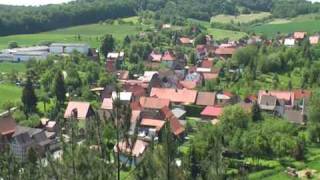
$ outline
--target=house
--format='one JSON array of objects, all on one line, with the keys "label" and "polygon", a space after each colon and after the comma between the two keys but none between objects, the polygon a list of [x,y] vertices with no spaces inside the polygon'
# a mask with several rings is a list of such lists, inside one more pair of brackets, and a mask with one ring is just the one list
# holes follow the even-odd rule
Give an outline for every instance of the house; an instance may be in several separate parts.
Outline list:
[{"label": "house", "polygon": [[223,59],[232,57],[232,55],[236,52],[236,48],[234,47],[221,47],[217,48],[214,52],[214,54],[220,58],[224,58]]},{"label": "house", "polygon": [[208,73],[212,71],[213,65],[213,63],[214,65],[213,60],[203,60],[200,65],[197,69],[197,72]]},{"label": "house", "polygon": [[38,60],[44,60],[48,57],[48,53],[47,52],[43,52],[31,51],[29,52],[17,52],[12,54],[13,56],[13,60],[17,62],[20,62],[29,61],[33,59]]},{"label": "house", "polygon": [[318,36],[310,36],[309,39],[309,43],[312,45],[317,45],[319,43],[319,39],[320,37]]},{"label": "house", "polygon": [[[168,70],[160,70],[159,73],[158,80],[157,78],[158,84],[156,84],[161,86],[159,87],[170,88],[181,88],[179,81],[180,81],[184,80],[184,74],[176,71]],[[152,86],[155,87],[157,86]]]},{"label": "house", "polygon": [[262,38],[259,36],[253,36],[249,38],[247,42],[248,45],[254,45],[262,42]]},{"label": "house", "polygon": [[273,112],[276,111],[276,107],[279,106],[278,102],[276,97],[271,95],[261,95],[260,97],[259,95],[258,103],[260,107],[262,110],[271,111]]},{"label": "house", "polygon": [[28,156],[28,152],[33,146],[33,142],[31,138],[28,133],[29,132],[22,132],[24,133],[15,134],[17,135],[13,136],[10,144],[10,148],[13,153],[15,157],[22,161],[24,161],[26,160]]},{"label": "house", "polygon": [[155,138],[159,135],[159,133],[164,126],[166,122],[166,121],[155,119],[147,119],[145,118],[141,120],[139,128],[138,137],[139,138],[146,141],[150,141]]},{"label": "house", "polygon": [[186,37],[182,37],[180,38],[179,39],[179,43],[182,45],[187,45],[188,46],[193,44],[193,40],[189,39],[191,38]]},{"label": "house", "polygon": [[52,43],[49,47],[49,52],[53,54],[70,54],[75,51],[76,51],[82,54],[87,55],[88,55],[90,46],[86,44],[68,43]]},{"label": "house", "polygon": [[135,85],[125,84],[124,83],[123,88],[126,92],[131,92],[132,94],[132,100],[135,101],[139,101],[140,97],[146,96],[147,92],[146,94],[146,89],[143,87],[139,85],[133,84]]},{"label": "house", "polygon": [[181,89],[183,90],[178,89],[166,88],[152,88],[151,91],[150,96],[152,97],[156,97],[169,100],[173,103],[180,104],[194,104],[196,100],[197,92],[198,91],[193,90]]},{"label": "house", "polygon": [[184,80],[185,81],[190,81],[195,83],[197,87],[198,86],[201,86],[203,82],[203,78],[204,79],[202,75],[202,73],[197,72],[195,67],[191,67],[193,68],[189,68],[188,74],[186,76]]},{"label": "house", "polygon": [[206,58],[207,58],[208,54],[208,51],[206,45],[197,45],[196,48],[196,52],[197,58],[198,60],[202,60]]},{"label": "house", "polygon": [[88,119],[93,116],[94,116],[94,112],[89,102],[83,102],[69,101],[68,104],[64,114],[64,118],[67,119],[74,118],[80,121],[83,121]]},{"label": "house", "polygon": [[228,105],[235,104],[238,100],[237,96],[236,96],[233,94],[229,92],[225,91],[224,92],[220,92],[216,94],[216,105],[220,106],[224,106]]},{"label": "house", "polygon": [[304,125],[306,120],[306,115],[302,112],[304,111],[296,110],[285,110],[284,115],[283,115],[285,119],[289,121],[290,122],[298,124]]},{"label": "house", "polygon": [[302,109],[303,109],[305,105],[309,100],[312,94],[313,93],[309,90],[293,90],[294,96],[294,106],[299,108]]},{"label": "house", "polygon": [[114,85],[106,85],[106,88],[105,86],[103,90],[100,94],[100,98],[102,102],[105,98],[111,98],[112,96],[112,91],[113,93],[116,89],[116,86]]},{"label": "house", "polygon": [[123,61],[124,59],[124,52],[111,52],[107,54],[107,61]]},{"label": "house", "polygon": [[191,90],[196,88],[198,85],[196,81],[191,81],[186,80],[178,82],[180,83],[180,84],[183,88]]},{"label": "house", "polygon": [[295,46],[295,39],[293,38],[286,38],[284,41],[284,45],[290,47]]},{"label": "house", "polygon": [[196,105],[203,106],[214,106],[215,104],[216,93],[212,92],[198,92],[196,103]]},{"label": "house", "polygon": [[295,99],[294,92],[286,91],[266,91],[260,90],[258,96],[258,103],[263,95],[267,95],[276,97],[276,98],[279,102],[282,105],[286,108],[288,108],[292,109],[294,106],[294,101]]},{"label": "house", "polygon": [[119,69],[122,64],[124,60],[124,52],[111,52],[109,53],[108,54],[106,60],[106,71],[109,72],[114,72],[118,69]]},{"label": "house", "polygon": [[169,52],[171,51],[166,51],[163,56],[162,59],[161,63],[165,66],[169,68],[173,68],[175,65],[176,58],[174,54],[175,53]]},{"label": "house", "polygon": [[162,58],[162,54],[160,53],[155,52],[157,51],[152,51],[150,55],[149,54],[149,59],[151,62],[155,62],[160,63]]},{"label": "house", "polygon": [[163,24],[162,27],[162,29],[170,29],[171,28],[171,24]]},{"label": "house", "polygon": [[100,118],[105,119],[106,119],[110,118],[113,110],[113,102],[112,98],[105,98],[102,103],[100,109],[101,109],[102,117]]},{"label": "house", "polygon": [[201,116],[205,119],[209,120],[218,119],[223,113],[223,107],[213,106],[208,106],[201,112]]},{"label": "house", "polygon": [[145,110],[149,109],[150,110],[159,110],[166,106],[169,107],[170,107],[170,100],[166,99],[157,98],[153,97],[141,97],[140,99],[140,103],[141,107]]},{"label": "house", "polygon": [[142,76],[137,79],[145,83],[149,83],[152,79],[155,74],[159,74],[158,73],[157,71],[145,71],[143,76]]},{"label": "house", "polygon": [[170,129],[173,134],[177,137],[182,137],[184,133],[185,129],[177,117],[175,117],[171,110],[170,111],[169,107],[164,107],[161,109],[161,113],[162,115],[164,120],[168,121],[170,124]]},{"label": "house", "polygon": [[112,91],[112,99],[114,100],[119,98],[119,100],[126,103],[130,103],[132,99],[132,92],[120,92],[118,93],[114,91],[113,93]]},{"label": "house", "polygon": [[116,153],[120,153],[120,160],[122,163],[135,166],[136,165],[142,161],[144,152],[146,151],[149,144],[149,143],[142,140],[138,139],[133,143],[132,144],[132,139],[128,139],[130,140],[123,140],[114,146],[114,152]]},{"label": "house", "polygon": [[176,108],[172,109],[172,112],[174,116],[180,120],[184,120],[186,115],[186,110],[185,110],[181,108]]},{"label": "house", "polygon": [[294,32],[293,37],[295,40],[302,40],[306,37],[307,33],[305,32]]},{"label": "house", "polygon": [[129,78],[129,71],[124,70],[120,70],[118,71],[117,72],[117,79],[121,81],[126,80],[130,79]]}]

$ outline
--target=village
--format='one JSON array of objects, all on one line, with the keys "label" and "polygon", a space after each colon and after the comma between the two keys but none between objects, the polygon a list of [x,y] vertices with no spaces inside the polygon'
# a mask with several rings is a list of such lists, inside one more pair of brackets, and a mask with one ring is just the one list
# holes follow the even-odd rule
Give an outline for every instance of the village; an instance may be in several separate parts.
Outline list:
[{"label": "village", "polygon": [[[246,113],[251,114],[258,109],[269,115],[300,126],[304,126],[308,119],[308,104],[312,94],[312,90],[301,88],[275,89],[259,89],[258,93],[253,93],[243,96],[223,88],[212,91],[205,88],[211,82],[219,81],[223,74],[241,74],[245,70],[241,66],[229,68],[217,65],[229,61],[236,54],[238,50],[248,46],[285,46],[289,48],[300,47],[302,42],[308,41],[311,46],[319,44],[319,35],[309,35],[305,32],[295,32],[288,36],[275,40],[268,40],[260,36],[254,35],[239,41],[231,41],[217,42],[213,36],[198,33],[195,26],[191,31],[191,36],[184,35],[176,38],[175,47],[161,48],[152,48],[143,60],[144,70],[137,73],[123,68],[126,59],[133,57],[121,48],[108,51],[101,65],[105,72],[116,78],[116,83],[108,83],[101,87],[96,83],[90,84],[90,93],[96,100],[93,105],[91,101],[80,100],[71,96],[71,91],[67,97],[63,111],[63,119],[54,119],[44,116],[39,119],[38,125],[34,127],[27,127],[18,124],[9,109],[0,119],[0,151],[9,146],[16,158],[22,161],[27,161],[29,149],[33,148],[43,158],[49,153],[53,153],[56,159],[62,158],[63,151],[61,147],[62,143],[73,141],[67,131],[69,126],[61,122],[75,121],[81,132],[77,138],[77,144],[81,145],[87,132],[88,124],[96,119],[113,120],[116,127],[120,126],[118,122],[124,114],[129,115],[128,136],[120,137],[120,141],[113,145],[113,153],[119,154],[121,163],[131,166],[137,166],[143,159],[145,153],[151,145],[158,142],[162,133],[168,125],[172,134],[181,146],[189,140],[188,120],[193,119],[198,123],[219,126],[225,107],[234,106],[240,107]],[[0,60],[24,62],[37,60],[41,62],[52,56],[70,56],[74,53],[79,53],[90,61],[98,61],[103,57],[102,53],[86,44],[58,43],[53,43],[47,46],[37,46],[2,50]],[[90,149],[102,149],[101,144],[91,144]],[[188,53],[174,51],[176,47],[186,48]],[[162,32],[171,29],[170,25],[166,24],[162,26]],[[193,52],[195,57],[191,57],[189,52]],[[140,34],[143,38],[149,35]],[[179,160],[175,161],[179,167]]]}]

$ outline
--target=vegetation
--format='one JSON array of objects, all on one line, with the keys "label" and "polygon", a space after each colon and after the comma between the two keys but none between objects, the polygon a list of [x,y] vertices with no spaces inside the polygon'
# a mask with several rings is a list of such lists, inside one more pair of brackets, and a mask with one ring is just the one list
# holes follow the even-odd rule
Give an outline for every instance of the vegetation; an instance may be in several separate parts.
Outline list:
[{"label": "vegetation", "polygon": [[218,15],[211,18],[211,23],[236,23],[234,24],[243,23],[249,23],[254,21],[257,20],[263,19],[268,17],[272,15],[271,14],[266,12],[262,12],[262,13],[242,14],[234,16],[228,15]]}]

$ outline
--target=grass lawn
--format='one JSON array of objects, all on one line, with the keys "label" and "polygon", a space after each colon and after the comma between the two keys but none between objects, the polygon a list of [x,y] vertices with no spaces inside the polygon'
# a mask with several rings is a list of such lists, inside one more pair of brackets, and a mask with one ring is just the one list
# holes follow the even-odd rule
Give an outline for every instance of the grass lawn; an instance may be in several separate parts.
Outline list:
[{"label": "grass lawn", "polygon": [[20,101],[22,90],[22,89],[14,85],[6,84],[0,84],[0,113],[2,110],[2,104],[8,101],[16,102]]},{"label": "grass lawn", "polygon": [[20,63],[4,62],[0,62],[0,73],[8,73],[12,71],[13,70],[14,70],[20,73],[23,72],[27,71],[26,70],[25,63]]},{"label": "grass lawn", "polygon": [[238,16],[226,15],[218,15],[211,18],[211,22],[216,23],[223,23],[225,24],[233,22],[236,23],[249,23],[253,21],[269,17],[270,15],[271,17],[271,13],[267,12],[263,12],[259,13],[247,14],[242,14]]},{"label": "grass lawn", "polygon": [[189,19],[189,21],[193,23],[197,23],[207,28],[208,33],[212,35],[214,39],[221,40],[228,38],[231,40],[238,40],[243,37],[247,35],[246,33],[242,32],[227,30],[215,28],[212,28],[209,22],[205,21],[198,20],[194,19]]},{"label": "grass lawn", "polygon": [[[133,17],[129,18],[122,19],[127,22],[131,22],[134,24],[119,24],[116,22],[113,24],[109,24],[101,23],[85,25],[69,27],[70,28],[57,29],[57,30],[40,33],[34,34],[28,34],[5,36],[0,38],[0,49],[7,48],[8,42],[13,41],[17,42],[21,46],[29,46],[38,44],[44,42],[60,42],[79,43],[84,42],[88,43],[93,47],[99,47],[100,43],[100,39],[106,34],[112,34],[115,38],[115,39],[119,41],[123,40],[126,35],[132,35],[136,34],[142,30],[150,26],[141,25],[137,24],[137,17]],[[77,37],[79,33],[81,38],[79,41]]]}]

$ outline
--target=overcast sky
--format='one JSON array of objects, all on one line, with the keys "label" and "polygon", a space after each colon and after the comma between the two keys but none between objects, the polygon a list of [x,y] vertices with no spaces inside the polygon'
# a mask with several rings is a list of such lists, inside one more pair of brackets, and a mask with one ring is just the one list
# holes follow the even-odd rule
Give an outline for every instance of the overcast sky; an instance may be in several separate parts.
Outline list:
[{"label": "overcast sky", "polygon": [[72,1],[73,0],[0,0],[0,4],[13,5],[24,5],[31,6],[29,5],[35,6],[49,4],[58,4],[60,3]]}]

